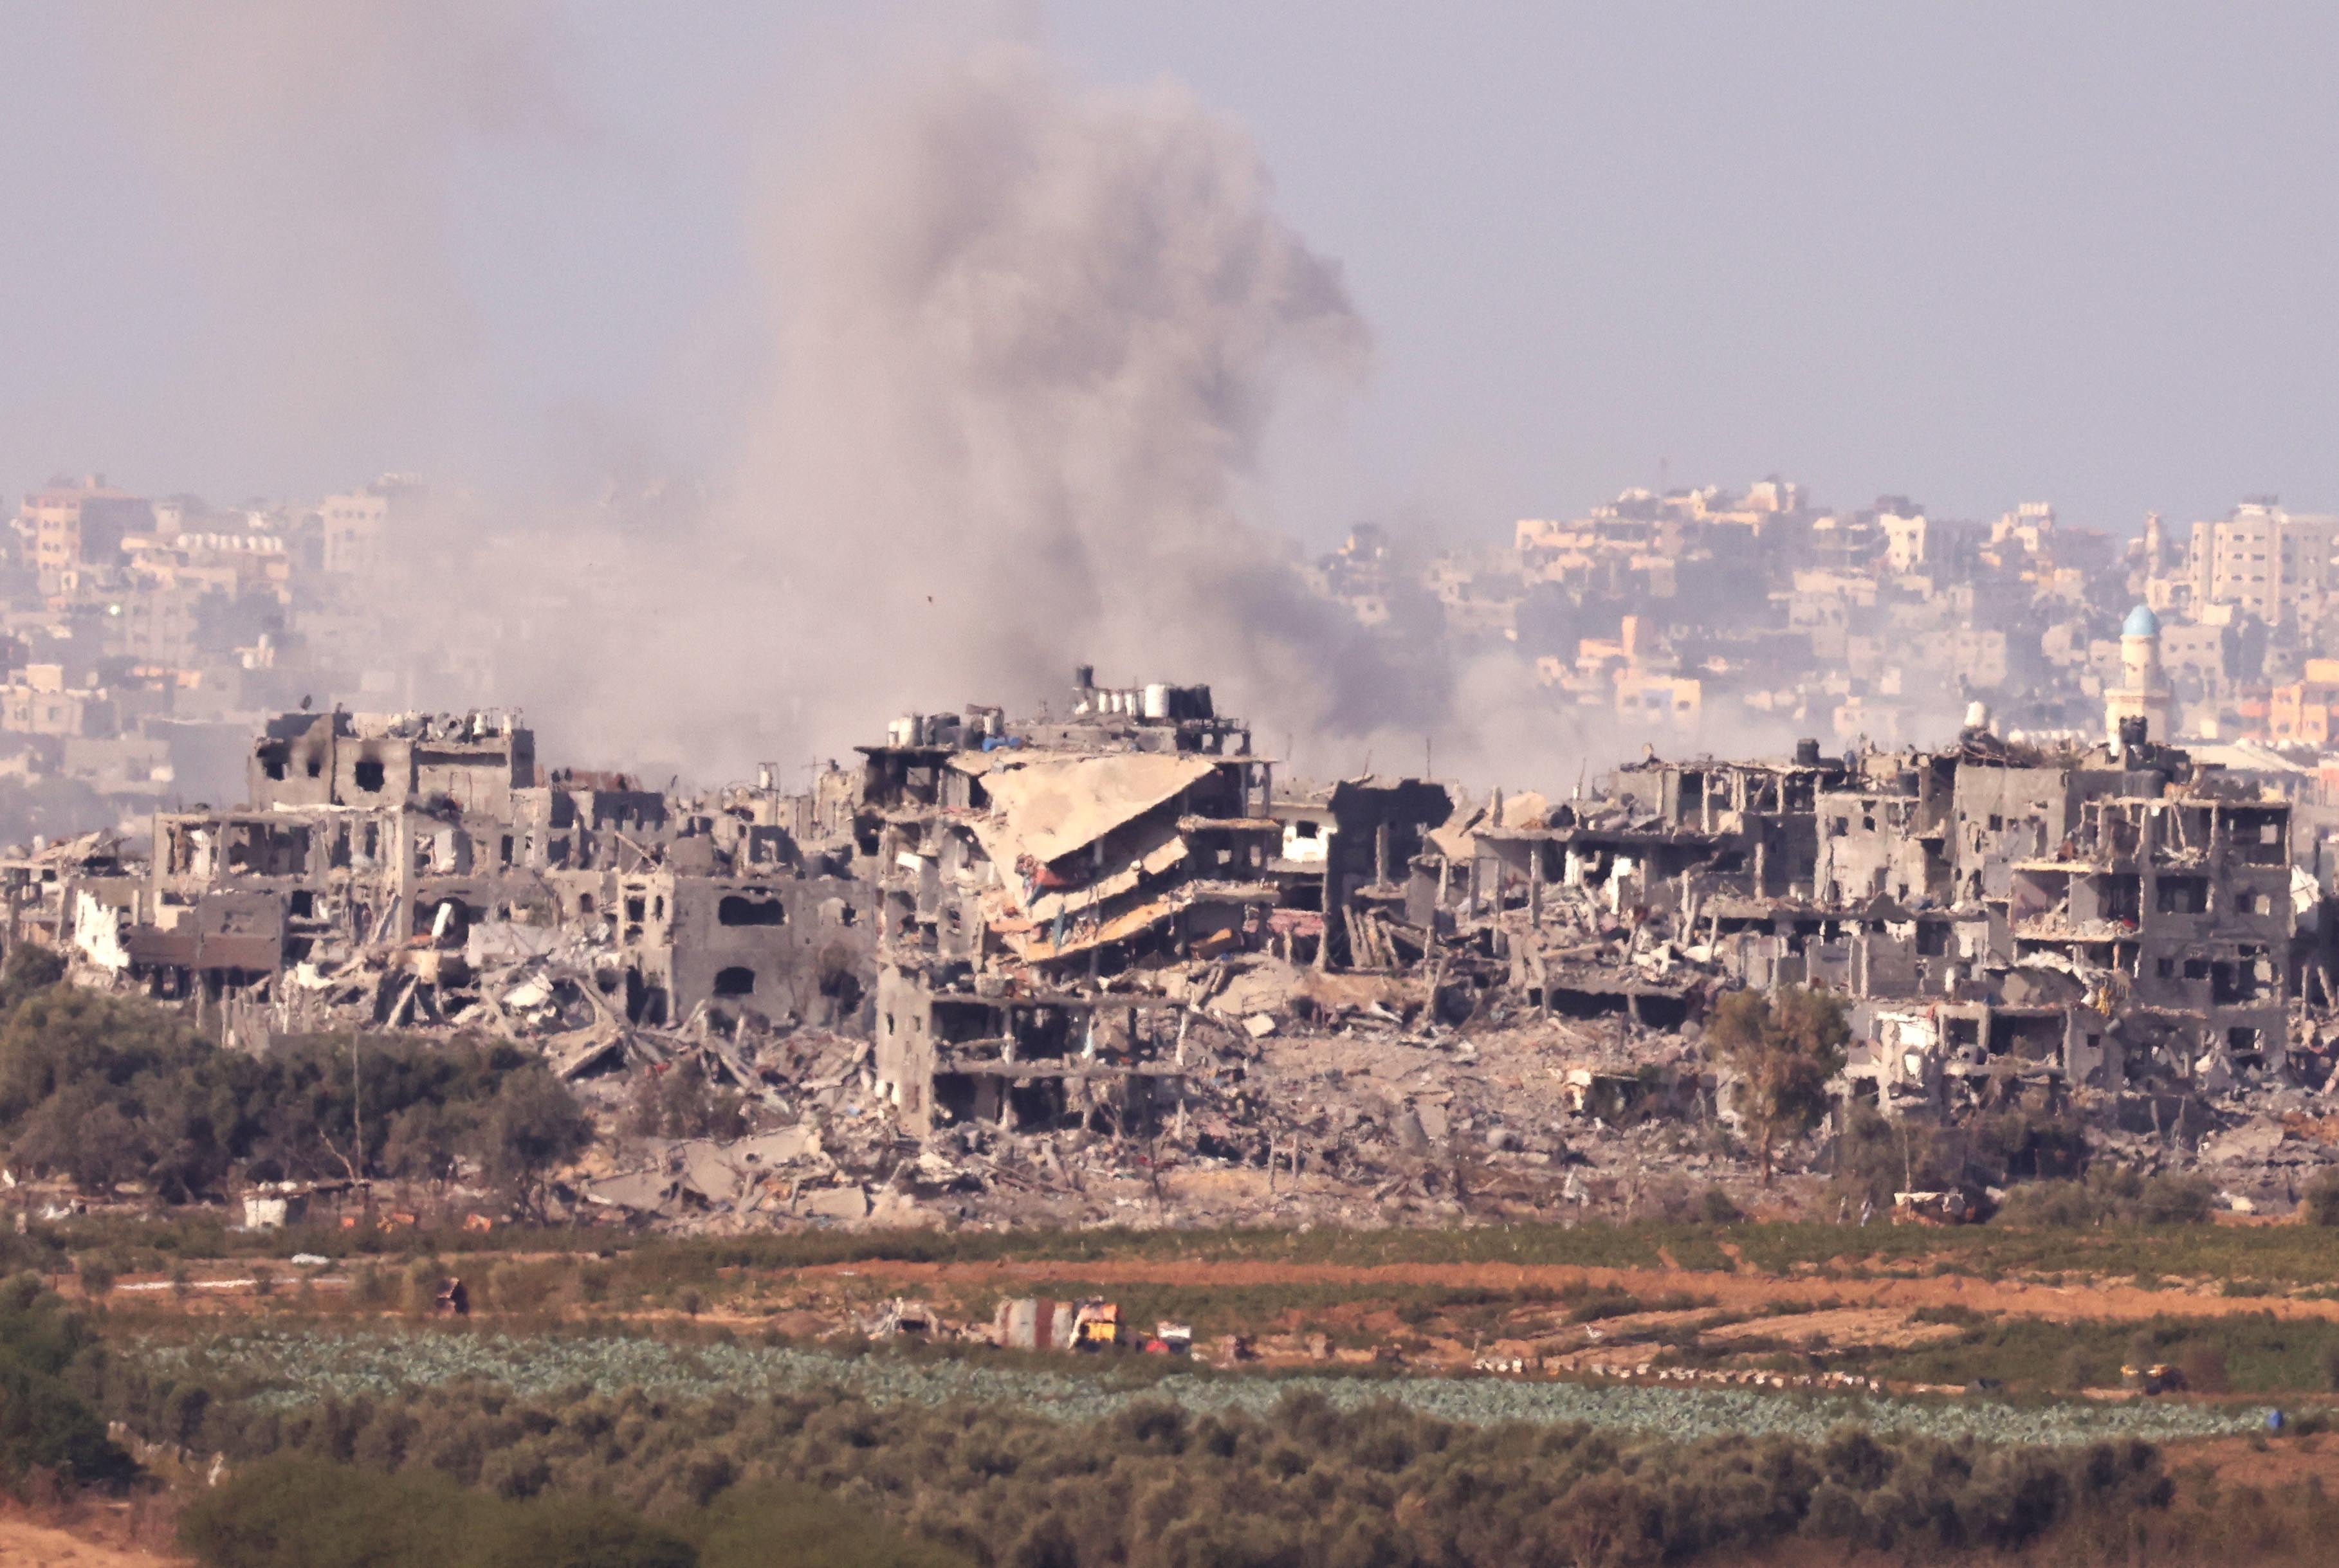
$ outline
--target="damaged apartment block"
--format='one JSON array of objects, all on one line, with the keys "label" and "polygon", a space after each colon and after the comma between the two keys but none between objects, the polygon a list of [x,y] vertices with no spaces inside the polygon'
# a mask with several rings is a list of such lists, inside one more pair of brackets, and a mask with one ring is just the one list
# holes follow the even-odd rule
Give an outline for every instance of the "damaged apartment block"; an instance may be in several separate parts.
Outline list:
[{"label": "damaged apartment block", "polygon": [[[1492,818],[1472,831],[1460,919],[1485,952],[1509,960],[1513,983],[1548,1013],[1625,1012],[1637,1021],[1670,1027],[1694,1010],[1704,975],[1673,960],[1677,945],[1645,941],[1659,930],[1704,934],[1709,951],[1724,934],[1774,922],[1789,909],[1808,909],[1819,856],[1815,804],[1822,793],[1841,784],[1846,770],[1809,741],[1787,762],[1667,764],[1653,760],[1620,770],[1607,792],[1546,810],[1538,798],[1505,814],[1498,798]],[[1623,965],[1584,936],[1601,926],[1622,929],[1632,938]]]},{"label": "damaged apartment block", "polygon": [[84,961],[162,997],[220,1008],[227,1031],[245,1040],[357,1024],[395,1028],[454,1025],[544,1037],[554,1058],[572,1071],[624,1047],[631,1031],[858,1021],[873,979],[873,899],[843,867],[796,848],[812,804],[761,784],[691,800],[641,787],[628,776],[542,770],[528,730],[505,714],[363,715],[337,712],[272,720],[252,748],[247,809],[159,813],[145,885],[87,874],[76,879],[72,938]]},{"label": "damaged apartment block", "polygon": [[1870,1049],[1850,1069],[1856,1091],[1889,1109],[1937,1107],[1946,1093],[1970,1100],[2008,1081],[2101,1091],[2142,1131],[2166,1098],[2218,1095],[2247,1080],[2322,1084],[2329,1064],[2311,1051],[2293,1051],[2290,1027],[2297,981],[2313,955],[2300,941],[2299,912],[2320,902],[2310,877],[2292,868],[2290,803],[2144,739],[2133,720],[2121,744],[2081,754],[2012,746],[1977,728],[1957,748],[1896,770],[1870,756],[1862,788],[1822,798],[1823,886],[1840,900],[1864,894],[1871,906],[1849,940],[1844,988],[1873,1005]]},{"label": "damaged apartment block", "polygon": [[1783,759],[1638,761],[1562,800],[1367,775],[1317,788],[1285,779],[1202,685],[1102,686],[1082,667],[1064,714],[1016,719],[992,705],[894,719],[883,739],[791,794],[774,776],[696,794],[539,763],[531,733],[508,714],[286,714],[253,742],[246,806],[156,814],[151,860],[96,834],[0,861],[12,939],[57,948],[78,982],[179,1000],[225,1045],[344,1029],[471,1031],[519,1042],[615,1103],[618,1070],[693,1062],[755,1104],[761,1131],[731,1146],[677,1139],[586,1197],[627,1212],[856,1221],[913,1201],[1081,1200],[1065,1159],[1100,1141],[1160,1178],[1164,1163],[1245,1165],[1276,1202],[1278,1181],[1336,1169],[1369,1199],[1458,1205],[1472,1170],[1565,1203],[1628,1178],[1577,1169],[1594,1143],[1675,1118],[1735,1115],[1730,1070],[1702,1052],[1702,1020],[1724,991],[1815,986],[1844,998],[1854,1038],[1837,1094],[1892,1117],[1951,1119],[2006,1103],[2072,1109],[2106,1134],[2194,1142],[2221,1117],[2331,1089],[2333,928],[2317,873],[2294,863],[2292,799],[2148,737],[2149,715],[2129,715],[2107,744],[2020,744],[1975,718],[1951,746],[1830,755],[1807,740]]},{"label": "damaged apartment block", "polygon": [[1850,1000],[1856,1037],[1844,1092],[1892,1114],[1947,1115],[2020,1095],[2085,1106],[2133,1131],[2166,1131],[2186,1105],[2255,1084],[2323,1087],[2332,1071],[2316,1030],[2295,1030],[2303,981],[2324,982],[2314,876],[2293,866],[2290,801],[2145,737],[2143,721],[2130,718],[2112,745],[2048,747],[2007,743],[1976,722],[1952,748],[1824,757],[1809,741],[1786,763],[1648,762],[1624,768],[1593,795],[1548,809],[1540,799],[1495,803],[1466,826],[1467,871],[1454,922],[1460,942],[1509,963],[1509,984],[1544,1011],[1584,1017],[1615,1011],[1664,1028],[1694,1015],[1715,986],[1821,986]]},{"label": "damaged apartment block", "polygon": [[1117,1136],[1183,1125],[1189,1080],[1204,1049],[1189,1039],[1195,980],[1254,954],[1315,968],[1408,969],[1437,952],[1439,875],[1428,870],[1426,833],[1451,814],[1449,794],[1435,784],[1349,780],[1323,794],[1278,797],[1272,763],[1252,754],[1248,728],[1217,714],[1207,686],[1102,687],[1080,668],[1069,717],[1012,723],[996,707],[895,720],[885,745],[867,746],[854,835],[859,868],[880,888],[883,952],[874,1018],[876,1086],[910,1129],[923,1136],[951,1123],[988,1122],[1016,1129],[1081,1128]]},{"label": "damaged apartment block", "polygon": [[920,1132],[940,1120],[976,1118],[1041,1128],[1100,1118],[1117,1131],[1149,1124],[1175,1099],[1183,1026],[1161,1027],[1178,1010],[1115,994],[1108,1004],[1071,993],[1074,984],[1261,945],[1284,891],[1270,871],[1284,829],[1272,814],[1272,764],[1251,754],[1248,731],[1215,713],[1208,687],[1100,688],[1082,668],[1069,718],[1010,725],[997,708],[896,720],[885,745],[867,746],[854,844],[883,900],[874,1059],[879,1090]]}]

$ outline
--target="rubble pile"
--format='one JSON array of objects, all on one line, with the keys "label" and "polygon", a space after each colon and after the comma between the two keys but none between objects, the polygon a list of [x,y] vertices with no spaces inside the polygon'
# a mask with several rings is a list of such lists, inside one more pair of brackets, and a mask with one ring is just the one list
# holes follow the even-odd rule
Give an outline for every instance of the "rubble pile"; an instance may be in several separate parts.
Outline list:
[{"label": "rubble pile", "polygon": [[2213,1169],[2234,1208],[2283,1210],[2334,1150],[2334,928],[2320,858],[2295,853],[2282,788],[2151,740],[2148,716],[2127,715],[2105,745],[2021,745],[1976,722],[1948,749],[1633,764],[1563,800],[1364,776],[1319,790],[1285,780],[1201,687],[1104,688],[1082,668],[1069,715],[1012,721],[993,706],[897,719],[855,765],[694,794],[543,764],[514,715],[287,714],[254,741],[244,808],[157,813],[150,858],[96,834],[0,862],[10,940],[57,949],[78,982],[179,1001],[227,1048],[358,1029],[490,1035],[534,1049],[616,1123],[639,1084],[686,1069],[735,1097],[750,1132],[738,1139],[617,1138],[574,1188],[587,1208],[672,1223],[1383,1220],[1662,1206],[1686,1182],[1744,1175],[1726,1149],[1735,1085],[1702,1050],[1701,1021],[1725,990],[1815,985],[1845,999],[1854,1039],[1839,1093],[1887,1117],[1941,1121],[2017,1103],[2078,1117],[2122,1157]]}]

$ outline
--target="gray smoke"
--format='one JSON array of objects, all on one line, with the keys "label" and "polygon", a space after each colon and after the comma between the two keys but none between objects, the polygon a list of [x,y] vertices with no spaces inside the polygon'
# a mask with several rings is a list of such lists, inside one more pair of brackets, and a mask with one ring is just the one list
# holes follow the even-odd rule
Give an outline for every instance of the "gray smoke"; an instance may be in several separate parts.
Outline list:
[{"label": "gray smoke", "polygon": [[204,400],[243,412],[220,438],[266,449],[360,441],[431,472],[436,499],[373,594],[394,646],[360,663],[404,662],[403,701],[523,705],[555,757],[706,778],[838,754],[903,710],[1061,700],[1072,665],[1091,662],[1109,683],[1204,682],[1310,773],[1416,771],[1433,745],[1439,772],[1546,780],[1574,775],[1580,751],[1635,752],[1601,715],[1556,715],[1505,654],[1456,664],[1438,640],[1376,638],[1305,590],[1257,482],[1278,406],[1297,390],[1343,390],[1365,372],[1368,338],[1334,265],[1292,232],[1250,138],[1174,83],[1122,90],[1078,82],[1039,46],[1005,41],[897,46],[755,202],[761,272],[731,331],[766,368],[761,393],[707,412],[708,425],[745,436],[714,473],[676,479],[650,433],[613,412],[587,423],[607,504],[511,498],[529,457],[494,410],[446,220],[469,147],[515,129],[565,133],[551,9],[540,0],[238,0],[212,7],[163,1],[99,11],[92,26],[188,215],[182,240],[213,263],[214,311],[237,323],[223,368],[262,385]]},{"label": "gray smoke", "polygon": [[[498,673],[528,689],[530,710],[586,750],[735,769],[757,757],[836,752],[898,712],[989,700],[1025,705],[1060,695],[1077,660],[1114,682],[1206,680],[1266,731],[1357,734],[1436,695],[1437,683],[1390,664],[1344,615],[1308,596],[1274,537],[1245,517],[1278,399],[1294,378],[1354,379],[1363,370],[1367,339],[1333,264],[1311,251],[1275,212],[1270,181],[1248,137],[1173,84],[1128,91],[1081,85],[1037,47],[998,42],[917,60],[857,101],[785,185],[767,232],[775,390],[753,416],[736,474],[711,503],[568,526],[545,567],[489,574],[530,638],[505,647]],[[614,626],[594,610],[626,606]]]}]

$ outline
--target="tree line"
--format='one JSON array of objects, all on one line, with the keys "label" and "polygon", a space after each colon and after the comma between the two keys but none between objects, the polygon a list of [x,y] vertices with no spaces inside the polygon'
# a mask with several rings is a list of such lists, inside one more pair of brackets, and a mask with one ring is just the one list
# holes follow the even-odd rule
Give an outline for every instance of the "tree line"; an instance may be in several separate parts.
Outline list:
[{"label": "tree line", "polygon": [[143,998],[113,996],[64,984],[54,956],[20,945],[0,972],[0,1145],[19,1171],[63,1177],[93,1192],[135,1181],[171,1203],[219,1195],[232,1178],[251,1181],[376,1177],[443,1182],[465,1167],[518,1203],[529,1202],[547,1170],[578,1153],[591,1139],[591,1124],[571,1093],[535,1056],[504,1041],[431,1041],[394,1035],[322,1035],[279,1040],[265,1054],[222,1050],[198,1034],[180,1014]]},{"label": "tree line", "polygon": [[[877,1405],[842,1392],[802,1391],[683,1402],[631,1392],[520,1396],[482,1383],[441,1384],[390,1398],[329,1400],[293,1410],[222,1389],[214,1397],[120,1366],[107,1376],[106,1404],[136,1429],[228,1455],[243,1479],[198,1511],[188,1543],[210,1568],[467,1562],[419,1537],[410,1553],[370,1523],[450,1487],[553,1516],[587,1498],[654,1524],[662,1557],[537,1555],[529,1563],[689,1562],[675,1549],[775,1489],[848,1501],[878,1533],[933,1549],[932,1558],[999,1568],[1250,1564],[1308,1568],[1573,1568],[1579,1564],[1727,1563],[1793,1546],[1810,1562],[1870,1551],[1919,1558],[2015,1552],[2093,1532],[2123,1546],[2127,1522],[2165,1510],[2174,1491],[2156,1448],[2136,1442],[2064,1449],[2017,1448],[1842,1429],[1824,1441],[1729,1436],[1687,1441],[1580,1426],[1458,1425],[1390,1403],[1342,1411],[1317,1394],[1290,1394],[1266,1414],[1196,1414],[1170,1403],[1140,1402],[1098,1422],[1072,1423],[1002,1405]],[[766,1532],[756,1563],[829,1561]],[[301,1499],[350,1499],[340,1514]]]}]

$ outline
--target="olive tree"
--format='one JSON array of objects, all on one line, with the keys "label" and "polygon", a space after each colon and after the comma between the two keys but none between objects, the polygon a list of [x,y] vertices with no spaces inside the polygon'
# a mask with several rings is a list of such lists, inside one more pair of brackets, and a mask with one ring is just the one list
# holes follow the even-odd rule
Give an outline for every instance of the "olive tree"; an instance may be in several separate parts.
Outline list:
[{"label": "olive tree", "polygon": [[1844,1004],[1830,993],[1811,988],[1790,988],[1772,994],[1739,991],[1718,1002],[1705,1033],[1716,1054],[1736,1075],[1735,1106],[1757,1149],[1763,1184],[1771,1183],[1777,1147],[1806,1134],[1823,1119],[1830,1106],[1828,1084],[1843,1069],[1849,1029]]}]

